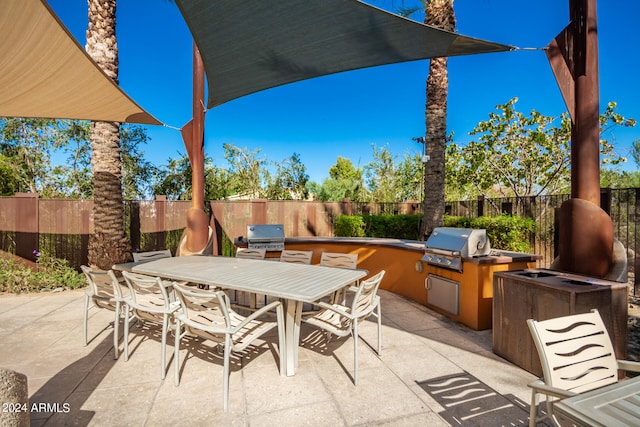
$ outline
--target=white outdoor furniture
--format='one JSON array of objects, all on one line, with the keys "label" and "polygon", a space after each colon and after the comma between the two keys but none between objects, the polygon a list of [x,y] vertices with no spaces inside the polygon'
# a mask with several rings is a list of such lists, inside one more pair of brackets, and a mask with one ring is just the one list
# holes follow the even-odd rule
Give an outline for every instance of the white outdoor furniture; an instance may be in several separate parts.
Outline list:
[{"label": "white outdoor furniture", "polygon": [[[123,271],[122,273],[130,293],[125,299],[126,305],[135,317],[141,321],[149,321],[162,324],[161,340],[162,342],[161,353],[161,378],[164,379],[166,374],[166,345],[167,335],[170,327],[170,323],[173,323],[173,315],[179,307],[179,303],[171,300],[170,294],[173,283],[165,282],[158,277],[152,277],[140,274]],[[124,345],[124,353],[125,361],[128,361],[129,327],[129,316],[125,316]]]},{"label": "white outdoor furniture", "polygon": [[357,268],[358,255],[356,254],[339,253],[323,252],[321,256],[320,264],[325,266],[336,267],[355,269]]},{"label": "white outdoor furniture", "polygon": [[[227,411],[229,396],[229,367],[231,352],[242,352],[257,339],[274,328],[278,328],[278,347],[281,354],[284,348],[284,319],[282,305],[279,301],[273,302],[254,312],[248,317],[242,316],[231,309],[228,296],[222,291],[210,291],[175,285],[174,289],[182,309],[175,313],[176,327],[174,357],[175,384],[179,386],[180,374],[179,350],[181,338],[187,335],[199,337],[222,344],[224,349],[223,390],[223,403],[225,412]],[[285,368],[284,357],[280,357],[280,373],[284,376]],[[275,309],[276,315],[276,321],[271,320],[274,315],[269,311]]]},{"label": "white outdoor furniture", "polygon": [[[540,358],[544,377],[529,384],[532,389],[532,396],[530,414],[530,426],[534,427],[539,421],[549,419],[556,425],[560,425],[554,414],[557,399],[562,399],[574,396],[618,382],[618,369],[630,371],[640,372],[640,363],[621,360],[617,360],[608,332],[597,310],[593,310],[588,313],[566,316],[542,321],[526,320]],[[538,417],[537,408],[540,394],[546,395],[546,414]]]},{"label": "white outdoor furniture", "polygon": [[99,270],[93,269],[83,265],[81,268],[87,280],[88,286],[85,291],[83,325],[83,337],[85,347],[88,343],[88,320],[89,310],[94,307],[110,310],[114,312],[114,329],[113,333],[114,349],[114,358],[117,359],[119,355],[119,347],[118,343],[119,337],[119,326],[120,318],[124,308],[124,294],[120,284],[112,271]]},{"label": "white outdoor furniture", "polygon": [[[266,249],[262,248],[236,248],[236,257],[238,258],[247,259],[264,260],[266,256]],[[249,294],[249,301],[248,305],[237,303],[238,298],[237,291],[234,294],[234,305],[239,308],[247,309],[251,310],[255,310],[257,306],[257,294],[253,293]],[[265,302],[266,304],[266,297]]]},{"label": "white outdoor furniture", "polygon": [[577,426],[592,427],[619,427],[640,426],[640,376],[627,380],[618,382],[614,384],[561,400],[554,405],[555,412],[560,416],[569,420]]},{"label": "white outdoor furniture", "polygon": [[378,274],[360,282],[355,291],[355,295],[350,306],[335,304],[329,304],[325,302],[317,302],[322,311],[312,316],[303,318],[305,322],[327,331],[327,343],[330,339],[331,334],[341,337],[352,336],[354,344],[354,384],[357,385],[358,379],[358,346],[359,340],[358,325],[372,314],[377,318],[378,328],[378,337],[377,354],[381,353],[381,317],[379,299],[377,291],[386,271],[382,270]]},{"label": "white outdoor furniture", "polygon": [[171,250],[157,250],[159,251],[135,252],[132,253],[134,262],[149,261],[156,259],[172,257]]},{"label": "white outdoor furniture", "polygon": [[367,270],[353,270],[292,263],[270,262],[232,257],[204,256],[166,258],[137,265],[132,268],[134,272],[158,276],[174,280],[181,280],[251,293],[260,293],[283,299],[286,314],[285,321],[285,360],[287,364],[286,372],[288,376],[294,375],[298,357],[299,330],[301,319],[301,310],[303,302],[313,302],[342,288],[367,275]]},{"label": "white outdoor furniture", "polygon": [[[320,265],[331,267],[354,269],[357,269],[358,254],[323,252],[321,255]],[[354,286],[358,284],[353,282],[350,286],[338,291],[328,300],[335,303],[341,302],[342,304],[346,303],[347,291],[351,290],[355,290]]]},{"label": "white outdoor furniture", "polygon": [[285,262],[307,264],[311,264],[311,260],[313,255],[313,251],[292,250],[288,250],[284,249],[286,250],[281,251],[280,262]]},{"label": "white outdoor furniture", "polygon": [[236,248],[236,257],[240,258],[251,259],[264,259],[266,255],[266,249],[262,248]]}]

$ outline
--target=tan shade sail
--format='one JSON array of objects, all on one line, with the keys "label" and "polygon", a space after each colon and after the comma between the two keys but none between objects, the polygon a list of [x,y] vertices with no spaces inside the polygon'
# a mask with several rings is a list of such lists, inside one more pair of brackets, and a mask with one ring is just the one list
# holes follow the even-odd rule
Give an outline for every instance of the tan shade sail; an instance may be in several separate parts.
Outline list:
[{"label": "tan shade sail", "polygon": [[74,119],[147,124],[161,124],[126,95],[93,61],[62,24],[44,0],[0,0],[0,117],[28,117]]},{"label": "tan shade sail", "polygon": [[209,96],[207,106],[210,108],[241,96],[288,83],[340,72],[374,66],[436,57],[507,51],[509,46],[467,37],[417,23],[355,0],[176,0],[200,51],[207,75]]}]

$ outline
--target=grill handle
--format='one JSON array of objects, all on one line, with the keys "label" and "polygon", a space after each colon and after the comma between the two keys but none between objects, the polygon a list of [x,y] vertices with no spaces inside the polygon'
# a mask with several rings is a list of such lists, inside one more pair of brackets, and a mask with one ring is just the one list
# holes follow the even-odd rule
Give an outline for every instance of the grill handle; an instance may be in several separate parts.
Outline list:
[{"label": "grill handle", "polygon": [[427,251],[436,254],[450,256],[460,256],[460,251],[451,251],[440,249],[432,248],[428,248]]}]

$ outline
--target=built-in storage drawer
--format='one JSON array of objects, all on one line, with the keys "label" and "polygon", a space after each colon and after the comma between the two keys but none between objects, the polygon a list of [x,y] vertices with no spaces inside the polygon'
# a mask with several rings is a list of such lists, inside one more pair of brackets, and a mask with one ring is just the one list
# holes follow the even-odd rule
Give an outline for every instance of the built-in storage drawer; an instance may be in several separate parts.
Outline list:
[{"label": "built-in storage drawer", "polygon": [[429,274],[425,281],[425,286],[427,290],[427,298],[428,304],[435,306],[457,316],[460,314],[459,309],[460,283],[455,281],[431,274]]}]

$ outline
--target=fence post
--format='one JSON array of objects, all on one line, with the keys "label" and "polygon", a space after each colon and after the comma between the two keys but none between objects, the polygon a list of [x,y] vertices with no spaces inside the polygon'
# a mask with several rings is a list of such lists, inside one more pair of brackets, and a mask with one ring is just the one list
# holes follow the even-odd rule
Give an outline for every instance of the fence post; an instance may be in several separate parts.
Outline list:
[{"label": "fence post", "polygon": [[344,198],[342,201],[342,211],[344,215],[352,215],[352,206],[350,201],[348,198]]},{"label": "fence post", "polygon": [[130,238],[133,251],[141,250],[140,245],[140,202],[138,201],[130,201],[129,206],[130,207],[129,212],[130,223],[129,224]]},{"label": "fence post", "polygon": [[481,217],[484,216],[484,203],[485,197],[481,195],[477,197],[478,202],[477,211],[477,217]]},{"label": "fence post", "polygon": [[155,200],[156,214],[156,234],[155,232],[156,240],[155,249],[157,250],[166,249],[166,195],[158,195]]},{"label": "fence post", "polygon": [[36,253],[39,253],[39,193],[15,193],[16,208],[14,212],[16,228],[16,255],[35,262],[37,259]]},{"label": "fence post", "polygon": [[601,188],[600,191],[600,205],[601,209],[605,211],[609,216],[611,216],[611,212],[612,194],[611,188]]}]

